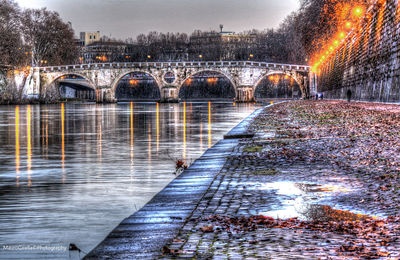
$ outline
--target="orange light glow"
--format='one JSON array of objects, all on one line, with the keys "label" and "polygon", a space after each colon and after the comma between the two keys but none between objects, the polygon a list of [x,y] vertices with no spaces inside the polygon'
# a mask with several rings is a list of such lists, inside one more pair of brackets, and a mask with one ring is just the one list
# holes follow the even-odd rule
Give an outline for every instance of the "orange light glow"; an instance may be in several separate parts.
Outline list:
[{"label": "orange light glow", "polygon": [[354,15],[357,17],[359,17],[363,15],[363,9],[360,7],[356,7],[354,10]]},{"label": "orange light glow", "polygon": [[32,161],[32,148],[31,129],[31,109],[30,105],[28,105],[27,110],[27,163],[28,181],[28,187],[31,187],[32,183],[31,177]]},{"label": "orange light glow", "polygon": [[347,29],[350,29],[352,27],[352,23],[350,22],[346,22],[345,26],[346,26]]},{"label": "orange light glow", "polygon": [[208,78],[207,81],[209,84],[216,84],[218,82],[218,78]]},{"label": "orange light glow", "polygon": [[16,185],[19,186],[19,181],[20,175],[19,177],[20,169],[20,152],[19,133],[19,106],[16,106],[15,111],[15,155],[16,173]]},{"label": "orange light glow", "polygon": [[[62,164],[62,169],[65,169],[65,112],[64,103],[61,103],[61,150],[62,158],[61,156]],[[65,178],[66,180],[64,173],[62,179],[63,183],[65,183]]]},{"label": "orange light glow", "polygon": [[140,81],[132,79],[130,80],[129,81],[130,85],[135,86],[137,86],[139,82]]},{"label": "orange light glow", "polygon": [[339,36],[342,40],[345,36],[345,33],[344,32],[340,32],[342,33],[339,33]]}]

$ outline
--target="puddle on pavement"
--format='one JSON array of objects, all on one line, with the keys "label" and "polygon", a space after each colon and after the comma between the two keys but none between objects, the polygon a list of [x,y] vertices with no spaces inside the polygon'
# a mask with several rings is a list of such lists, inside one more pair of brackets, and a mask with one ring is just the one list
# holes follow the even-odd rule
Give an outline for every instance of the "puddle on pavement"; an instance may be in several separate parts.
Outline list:
[{"label": "puddle on pavement", "polygon": [[277,196],[279,203],[274,205],[269,209],[258,213],[265,216],[282,219],[297,218],[302,220],[323,221],[352,221],[369,219],[374,217],[368,215],[362,212],[353,212],[335,209],[331,206],[322,204],[339,194],[348,193],[354,191],[350,188],[337,185],[322,185],[307,183],[283,182],[275,182],[271,183],[266,183],[256,187],[260,190],[271,191]]}]

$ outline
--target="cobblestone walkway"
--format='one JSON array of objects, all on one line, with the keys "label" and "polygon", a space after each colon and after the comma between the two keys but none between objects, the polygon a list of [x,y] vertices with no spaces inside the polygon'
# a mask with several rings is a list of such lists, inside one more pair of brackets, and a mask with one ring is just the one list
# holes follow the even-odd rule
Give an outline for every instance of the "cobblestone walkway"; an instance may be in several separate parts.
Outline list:
[{"label": "cobblestone walkway", "polygon": [[[255,137],[241,140],[234,150],[193,213],[173,241],[164,247],[164,254],[161,259],[181,258],[212,259],[361,259],[354,254],[341,253],[342,246],[350,246],[354,243],[363,244],[364,240],[354,239],[354,235],[337,232],[324,232],[317,230],[286,228],[259,228],[252,230],[238,230],[222,228],[211,220],[212,216],[247,217],[262,215],[275,218],[297,218],[307,221],[322,220],[328,217],[339,221],[354,217],[372,216],[382,218],[399,214],[398,196],[394,193],[387,197],[375,192],[382,184],[363,174],[361,169],[335,163],[325,152],[331,148],[333,143],[342,143],[347,146],[350,141],[334,135],[317,138],[308,138],[300,133],[304,125],[295,117],[282,111],[294,108],[278,104],[278,108],[266,109],[254,122],[251,128],[256,132]],[[399,257],[400,241],[393,241],[378,248],[362,249],[366,252],[370,250],[379,250],[370,258]],[[382,204],[383,198],[391,200]],[[298,103],[299,107],[308,103]],[[298,130],[299,135],[291,135]]]}]

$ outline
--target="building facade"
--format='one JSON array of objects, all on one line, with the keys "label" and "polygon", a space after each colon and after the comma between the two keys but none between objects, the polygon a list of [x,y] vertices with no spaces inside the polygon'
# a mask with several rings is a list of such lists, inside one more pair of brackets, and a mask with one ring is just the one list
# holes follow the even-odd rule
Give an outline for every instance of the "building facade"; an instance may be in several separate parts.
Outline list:
[{"label": "building facade", "polygon": [[80,40],[81,46],[87,46],[95,42],[101,41],[100,40],[100,31],[96,31],[98,32],[81,32],[80,35]]}]

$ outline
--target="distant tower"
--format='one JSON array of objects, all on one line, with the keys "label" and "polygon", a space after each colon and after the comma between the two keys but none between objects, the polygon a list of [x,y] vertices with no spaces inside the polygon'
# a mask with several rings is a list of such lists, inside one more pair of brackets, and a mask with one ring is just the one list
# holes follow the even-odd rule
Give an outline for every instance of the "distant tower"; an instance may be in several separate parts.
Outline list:
[{"label": "distant tower", "polygon": [[220,24],[220,31],[222,34],[224,26],[223,24]]}]

